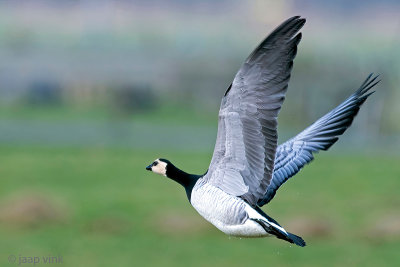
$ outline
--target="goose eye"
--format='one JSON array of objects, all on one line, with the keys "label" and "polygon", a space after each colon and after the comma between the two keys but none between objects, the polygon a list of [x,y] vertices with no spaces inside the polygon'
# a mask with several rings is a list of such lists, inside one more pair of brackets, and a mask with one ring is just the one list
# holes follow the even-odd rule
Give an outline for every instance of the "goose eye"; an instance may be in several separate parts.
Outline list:
[{"label": "goose eye", "polygon": [[159,162],[153,162],[153,166],[156,166],[158,163]]}]

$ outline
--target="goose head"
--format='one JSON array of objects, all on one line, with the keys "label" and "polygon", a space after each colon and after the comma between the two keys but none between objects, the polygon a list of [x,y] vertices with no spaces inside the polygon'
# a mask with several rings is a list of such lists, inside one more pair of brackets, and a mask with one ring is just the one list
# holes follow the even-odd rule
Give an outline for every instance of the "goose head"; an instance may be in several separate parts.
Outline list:
[{"label": "goose head", "polygon": [[165,176],[173,180],[181,185],[185,188],[187,196],[190,202],[191,192],[198,179],[204,175],[197,175],[189,174],[181,170],[173,165],[169,160],[158,158],[152,163],[146,167],[146,170]]},{"label": "goose head", "polygon": [[156,159],[155,161],[146,167],[146,170],[151,171],[157,174],[164,175],[162,176],[167,176],[167,172],[168,166],[170,163],[168,160],[162,159]]}]

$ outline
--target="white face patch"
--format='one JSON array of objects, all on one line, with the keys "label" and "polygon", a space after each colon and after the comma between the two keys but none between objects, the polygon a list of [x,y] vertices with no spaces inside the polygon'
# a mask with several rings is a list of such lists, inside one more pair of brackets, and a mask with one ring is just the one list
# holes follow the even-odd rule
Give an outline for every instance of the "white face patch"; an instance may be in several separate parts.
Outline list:
[{"label": "white face patch", "polygon": [[159,160],[160,159],[156,159],[154,162],[158,163],[157,164],[152,166],[152,168],[151,168],[153,172],[161,175],[166,176],[166,171],[167,163],[164,162]]}]

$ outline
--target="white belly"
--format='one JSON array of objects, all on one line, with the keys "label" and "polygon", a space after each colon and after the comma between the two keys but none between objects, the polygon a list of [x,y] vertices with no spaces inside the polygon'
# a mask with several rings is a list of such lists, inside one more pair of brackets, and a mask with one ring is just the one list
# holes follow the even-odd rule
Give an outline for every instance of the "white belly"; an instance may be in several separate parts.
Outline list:
[{"label": "white belly", "polygon": [[249,219],[249,211],[252,213],[249,209],[254,210],[241,199],[228,194],[218,188],[208,184],[203,184],[200,180],[193,189],[191,196],[191,203],[198,213],[224,233],[228,235],[242,237],[259,237],[270,236],[259,224],[254,221]]},{"label": "white belly", "polygon": [[259,224],[254,221],[250,220],[245,220],[247,221],[243,224],[233,225],[225,225],[218,221],[209,221],[220,230],[226,234],[231,236],[248,238],[263,237],[270,236]]}]

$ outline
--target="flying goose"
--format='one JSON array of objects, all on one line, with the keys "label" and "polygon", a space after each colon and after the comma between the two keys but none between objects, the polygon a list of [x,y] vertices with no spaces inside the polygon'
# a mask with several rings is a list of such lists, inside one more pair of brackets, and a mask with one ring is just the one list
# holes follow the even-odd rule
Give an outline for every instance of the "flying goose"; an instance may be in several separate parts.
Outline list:
[{"label": "flying goose", "polygon": [[250,55],[243,64],[223,96],[219,113],[218,132],[214,151],[210,165],[206,173],[202,175],[189,174],[177,168],[168,160],[160,158],[145,168],[174,180],[184,187],[189,201],[199,214],[223,232],[231,236],[246,237],[264,237],[272,235],[302,247],[306,245],[302,238],[286,231],[280,224],[262,211],[260,207],[270,202],[282,184],[313,160],[313,154],[321,150],[326,150],[336,142],[339,136],[350,126],[360,107],[373,92],[368,91],[378,83],[377,77],[372,78],[372,74],[362,83],[361,87],[342,103],[296,136],[281,145],[277,146],[277,117],[285,97],[294,60],[301,37],[299,31],[305,23],[306,19],[296,16],[285,21],[268,36],[262,42]]}]

